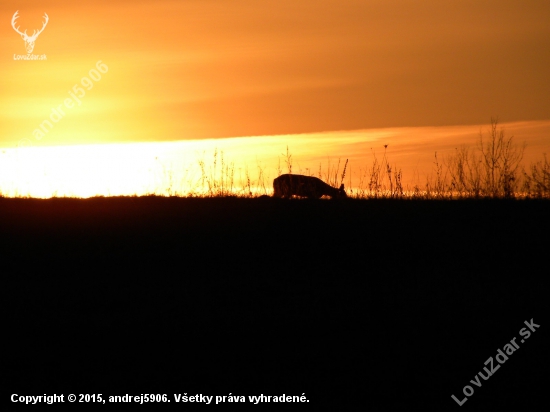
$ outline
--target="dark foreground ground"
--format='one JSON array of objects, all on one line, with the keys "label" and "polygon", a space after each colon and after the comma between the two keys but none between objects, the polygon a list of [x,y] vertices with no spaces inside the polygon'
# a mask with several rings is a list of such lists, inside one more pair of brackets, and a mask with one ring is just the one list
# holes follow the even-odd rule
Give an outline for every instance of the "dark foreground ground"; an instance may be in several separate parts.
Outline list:
[{"label": "dark foreground ground", "polygon": [[[100,393],[106,395],[167,394],[174,407],[173,394],[236,395],[305,395],[316,411],[330,403],[333,410],[454,409],[506,409],[512,405],[533,411],[548,403],[547,384],[541,381],[548,373],[548,323],[550,203],[541,201],[319,201],[264,199],[183,199],[153,198],[117,198],[32,200],[0,198],[0,268],[3,296],[2,329],[7,348],[2,351],[3,402],[13,393],[22,395]],[[492,356],[497,368],[496,354],[514,337],[520,346],[480,388],[471,382]],[[530,319],[541,326],[526,339],[519,332]],[[463,401],[466,384],[475,391],[461,408],[450,396]]]}]

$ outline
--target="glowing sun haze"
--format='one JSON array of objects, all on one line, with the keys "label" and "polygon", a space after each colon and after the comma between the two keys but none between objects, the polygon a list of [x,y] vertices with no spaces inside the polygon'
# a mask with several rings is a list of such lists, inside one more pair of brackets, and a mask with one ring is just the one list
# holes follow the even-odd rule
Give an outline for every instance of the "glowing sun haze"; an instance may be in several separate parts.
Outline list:
[{"label": "glowing sun haze", "polygon": [[[196,161],[196,152],[222,147],[238,164],[254,170],[261,161],[274,178],[274,162],[288,146],[303,169],[317,167],[321,158],[349,158],[357,169],[372,157],[371,146],[379,152],[389,143],[395,163],[416,172],[429,168],[435,150],[445,150],[476,140],[480,127],[496,115],[518,141],[527,141],[530,157],[550,151],[550,3],[545,1],[389,0],[288,0],[78,1],[6,1],[0,3],[0,148],[0,192],[7,194],[61,195],[124,194],[158,191],[152,171],[160,158],[172,160],[160,166],[179,178],[179,170]],[[33,53],[45,60],[24,60],[15,56],[26,55],[25,43],[10,25],[15,11],[19,11],[16,25],[30,35],[43,26],[45,12],[50,20],[36,39]],[[106,177],[73,178],[71,184],[62,182],[62,177],[105,166]],[[105,145],[84,152],[60,146],[147,143],[147,149]],[[14,153],[20,144],[36,146],[23,155]],[[203,146],[187,143],[174,142],[204,139]],[[60,107],[65,111],[57,117],[51,115]],[[101,185],[111,174],[111,186]],[[98,63],[109,69],[101,73]]]}]

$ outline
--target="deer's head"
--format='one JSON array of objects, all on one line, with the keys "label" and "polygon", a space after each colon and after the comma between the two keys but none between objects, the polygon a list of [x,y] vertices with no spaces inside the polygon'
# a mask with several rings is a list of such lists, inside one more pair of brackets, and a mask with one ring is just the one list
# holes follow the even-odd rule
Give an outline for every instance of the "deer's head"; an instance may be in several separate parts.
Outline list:
[{"label": "deer's head", "polygon": [[338,197],[341,198],[347,198],[347,195],[344,188],[344,184],[341,184],[341,185],[338,190]]},{"label": "deer's head", "polygon": [[16,20],[19,16],[18,15],[18,11],[16,11],[13,16],[12,21],[12,26],[17,33],[21,35],[22,39],[25,41],[25,45],[26,49],[29,54],[33,51],[35,44],[36,39],[38,36],[44,29],[48,22],[49,18],[45,12],[44,18],[45,20],[41,29],[37,31],[35,29],[30,37],[27,35],[26,30],[22,32],[18,29],[20,28],[15,26]]}]

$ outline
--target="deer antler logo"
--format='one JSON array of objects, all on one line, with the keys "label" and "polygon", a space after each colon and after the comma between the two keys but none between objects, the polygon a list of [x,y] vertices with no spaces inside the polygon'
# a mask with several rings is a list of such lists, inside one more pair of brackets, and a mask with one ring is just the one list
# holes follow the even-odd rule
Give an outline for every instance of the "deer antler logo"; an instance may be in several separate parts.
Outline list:
[{"label": "deer antler logo", "polygon": [[42,27],[38,32],[34,30],[32,35],[28,36],[26,32],[27,30],[24,32],[19,31],[19,27],[15,27],[16,21],[18,17],[18,10],[14,14],[11,22],[14,29],[17,33],[21,35],[22,38],[25,42],[25,46],[28,54],[32,53],[35,45],[35,42],[39,34],[43,31],[47,24],[49,20],[49,18],[47,14],[44,15],[45,20]]}]

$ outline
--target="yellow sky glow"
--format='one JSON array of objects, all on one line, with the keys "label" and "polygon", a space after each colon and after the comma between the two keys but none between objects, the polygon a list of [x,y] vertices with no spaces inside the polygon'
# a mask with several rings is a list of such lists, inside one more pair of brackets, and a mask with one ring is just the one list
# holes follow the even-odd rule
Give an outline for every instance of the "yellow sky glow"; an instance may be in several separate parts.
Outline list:
[{"label": "yellow sky glow", "polygon": [[[393,170],[402,170],[404,188],[411,191],[415,185],[422,187],[434,172],[435,152],[442,164],[453,154],[458,142],[475,149],[481,131],[487,138],[489,129],[484,125],[469,126],[415,127],[373,129],[304,134],[161,142],[56,146],[34,146],[5,149],[0,151],[0,191],[4,196],[28,196],[44,198],[55,196],[81,197],[127,195],[202,195],[215,185],[224,182],[237,194],[271,194],[273,179],[281,172],[288,173],[286,147],[291,154],[292,173],[320,176],[325,182],[339,180],[346,160],[348,160],[345,182],[348,189],[356,190],[362,187],[375,158],[381,163],[385,157]],[[522,122],[502,124],[506,136],[514,136],[518,144],[527,143],[523,160],[526,165],[540,160],[549,147],[545,136],[550,135],[550,121],[542,122]],[[249,178],[251,187],[247,189]]]}]

